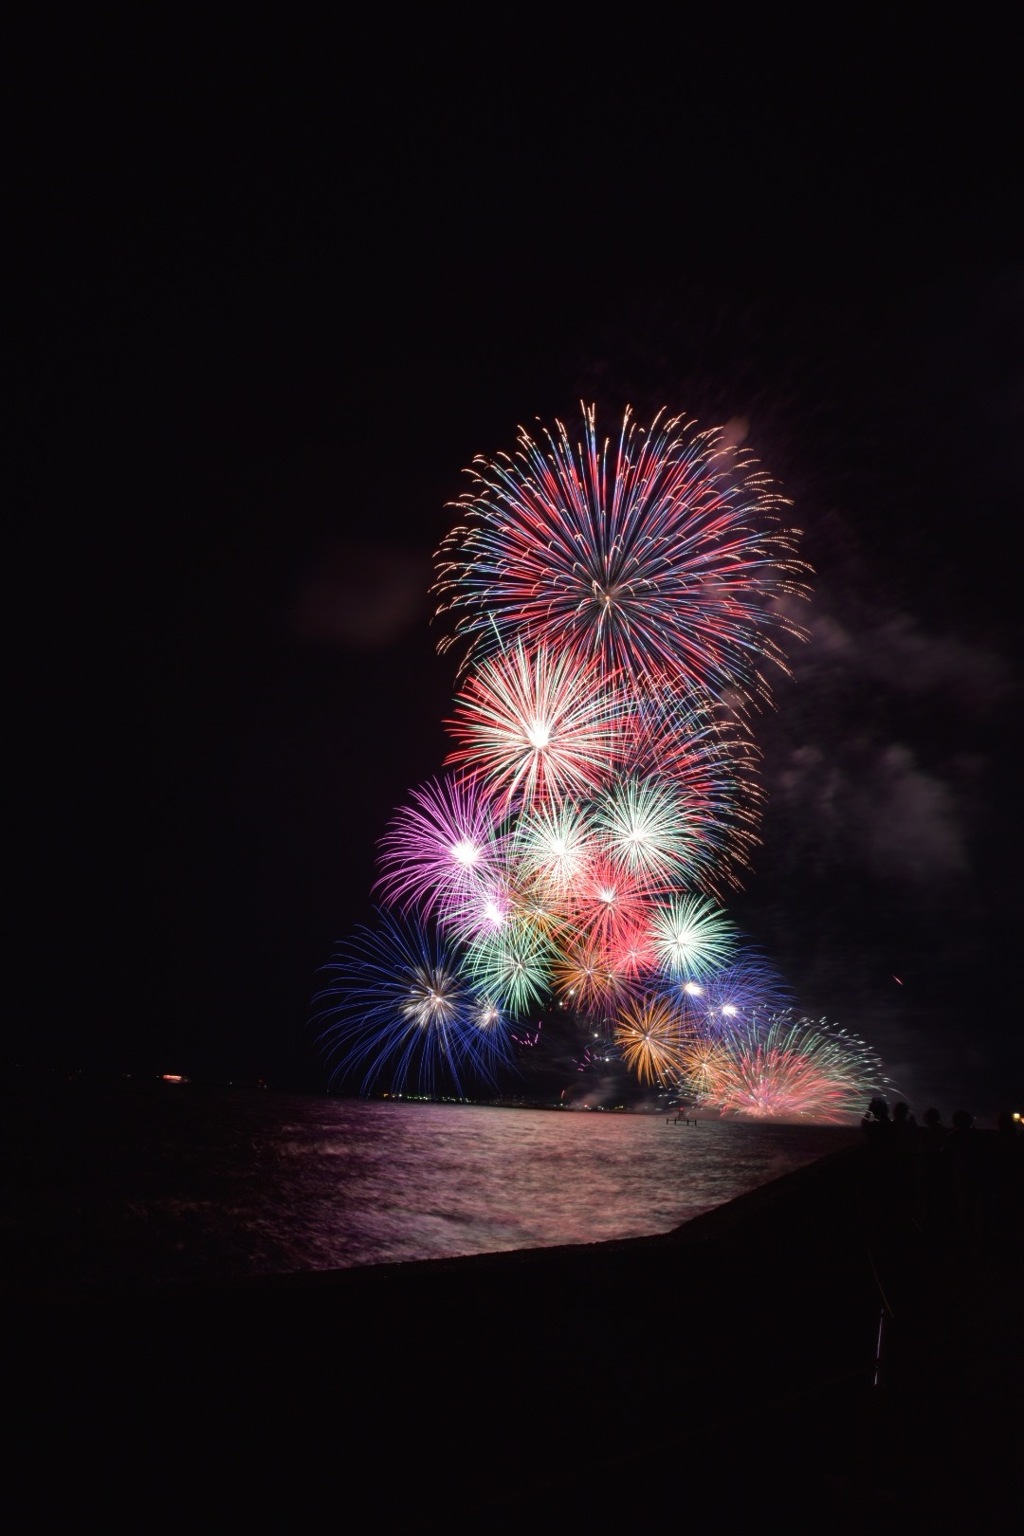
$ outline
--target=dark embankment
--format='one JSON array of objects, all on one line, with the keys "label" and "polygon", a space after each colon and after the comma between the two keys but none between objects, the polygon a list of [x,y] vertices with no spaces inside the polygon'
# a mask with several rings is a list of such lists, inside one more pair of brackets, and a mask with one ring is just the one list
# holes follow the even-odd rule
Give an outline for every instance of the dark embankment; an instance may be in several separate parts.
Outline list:
[{"label": "dark embankment", "polygon": [[1020,1499],[1022,1351],[1020,1243],[924,1236],[892,1213],[865,1174],[864,1148],[853,1147],[780,1180],[665,1237],[289,1277],[215,1288],[39,1303],[8,1298],[8,1399],[17,1416],[8,1459],[39,1524],[54,1507],[85,1513],[104,1529],[140,1529],[172,1519],[371,1522],[384,1530],[505,1528],[527,1518],[638,1527],[772,1516],[793,1528],[856,1529],[897,1520],[957,1519],[968,1530],[1013,1512]]}]

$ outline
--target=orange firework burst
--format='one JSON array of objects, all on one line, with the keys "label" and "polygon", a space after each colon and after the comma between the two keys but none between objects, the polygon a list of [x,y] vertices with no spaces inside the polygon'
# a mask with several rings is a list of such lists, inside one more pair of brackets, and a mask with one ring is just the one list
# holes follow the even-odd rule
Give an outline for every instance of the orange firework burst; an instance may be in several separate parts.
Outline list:
[{"label": "orange firework burst", "polygon": [[722,1040],[699,1034],[691,1034],[686,1037],[679,1054],[680,1073],[688,1090],[695,1096],[703,1100],[715,1099],[723,1087],[727,1053]]},{"label": "orange firework burst", "polygon": [[628,972],[614,962],[607,947],[596,939],[577,940],[561,952],[552,965],[552,978],[555,989],[562,1002],[585,1015],[606,1018],[629,991],[630,980]]},{"label": "orange firework burst", "polygon": [[684,1050],[689,1039],[682,1014],[669,1000],[660,998],[626,1005],[615,1023],[614,1038],[625,1063],[641,1082],[662,1084],[678,1081],[682,1068]]}]

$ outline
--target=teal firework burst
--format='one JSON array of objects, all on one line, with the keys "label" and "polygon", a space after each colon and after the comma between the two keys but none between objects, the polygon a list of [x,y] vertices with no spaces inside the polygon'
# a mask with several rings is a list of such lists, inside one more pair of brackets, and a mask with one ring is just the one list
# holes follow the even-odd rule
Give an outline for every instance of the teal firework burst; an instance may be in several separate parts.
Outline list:
[{"label": "teal firework burst", "polygon": [[699,853],[697,829],[690,822],[684,797],[675,783],[652,776],[617,778],[595,798],[593,824],[613,865],[630,873],[647,890],[665,892],[688,884]]},{"label": "teal firework burst", "polygon": [[670,899],[657,905],[649,920],[650,940],[658,963],[666,975],[675,980],[700,982],[727,966],[734,957],[739,940],[738,931],[724,910],[707,897],[689,895]]},{"label": "teal firework burst", "polygon": [[550,967],[555,952],[550,941],[543,931],[531,923],[514,917],[493,932],[481,934],[467,946],[465,954],[465,971],[478,994],[493,1001],[514,1018],[543,1003],[550,989]]}]

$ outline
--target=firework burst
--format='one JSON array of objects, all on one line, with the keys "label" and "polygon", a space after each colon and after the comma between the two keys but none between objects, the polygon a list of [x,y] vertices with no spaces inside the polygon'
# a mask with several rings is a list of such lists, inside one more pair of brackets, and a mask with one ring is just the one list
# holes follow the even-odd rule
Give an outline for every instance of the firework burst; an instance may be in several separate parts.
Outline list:
[{"label": "firework burst", "polygon": [[414,907],[424,916],[435,915],[442,920],[479,902],[481,890],[500,887],[504,873],[503,844],[486,799],[472,782],[453,776],[433,780],[410,794],[412,804],[399,810],[381,840],[379,862],[381,872],[375,887],[385,906],[395,905],[406,911]]},{"label": "firework burst", "polygon": [[646,429],[626,410],[616,446],[598,436],[595,408],[583,408],[582,437],[576,443],[561,421],[535,438],[520,427],[516,452],[473,461],[471,487],[455,505],[461,519],[436,552],[439,613],[454,615],[454,632],[440,647],[462,640],[474,662],[513,636],[531,647],[543,644],[583,665],[597,659],[606,667],[626,673],[645,687],[670,681],[713,698],[735,689],[745,697],[767,694],[763,663],[786,667],[781,640],[798,632],[784,599],[805,595],[805,567],[796,557],[798,531],[781,525],[784,499],[750,458],[733,450],[720,430],[698,431],[693,423],[660,413]]},{"label": "firework burst", "polygon": [[721,1109],[750,1118],[847,1124],[862,1113],[865,1102],[888,1087],[879,1058],[858,1038],[823,1021],[816,1023],[796,1017],[788,1010],[762,1021],[753,1019],[721,1041],[713,1093]]},{"label": "firework burst", "polygon": [[747,948],[730,963],[699,981],[685,980],[672,988],[695,1031],[710,1036],[720,1036],[734,1031],[751,1018],[782,1012],[794,1003],[791,991],[775,968],[755,950]]},{"label": "firework burst", "polygon": [[505,1018],[491,993],[467,980],[453,947],[419,922],[381,911],[379,929],[361,928],[325,968],[331,980],[314,997],[315,1019],[320,1024],[334,1083],[361,1075],[360,1090],[368,1094],[386,1077],[388,1089],[402,1093],[412,1084],[420,1091],[465,1094],[466,1088],[495,1084],[499,1074],[514,1064]]},{"label": "firework burst", "polygon": [[757,846],[765,793],[758,777],[758,753],[743,725],[732,718],[685,706],[677,699],[661,694],[655,699],[646,699],[631,712],[629,739],[622,770],[623,779],[656,774],[659,780],[671,782],[679,798],[687,830],[687,885],[718,898],[725,887],[737,888],[751,865],[752,850]]},{"label": "firework burst", "polygon": [[683,1014],[666,999],[653,999],[627,1005],[615,1021],[614,1039],[624,1062],[642,1083],[663,1085],[677,1082],[683,1070],[683,1054],[688,1035]]},{"label": "firework burst", "polygon": [[526,879],[532,880],[554,905],[564,903],[577,880],[581,878],[595,854],[596,846],[591,826],[580,806],[568,799],[534,805],[516,826],[514,856]]},{"label": "firework burst", "polygon": [[608,858],[597,856],[587,864],[569,895],[567,910],[573,926],[582,939],[602,945],[606,953],[622,952],[635,943],[638,928],[648,920],[650,904],[646,893],[633,874],[619,867]]},{"label": "firework burst", "polygon": [[559,951],[552,962],[552,984],[563,1005],[584,1019],[603,1021],[610,1019],[615,1009],[631,992],[632,974],[628,966],[617,961],[606,944],[593,937],[574,940]]},{"label": "firework burst", "polygon": [[726,1047],[721,1039],[692,1032],[685,1037],[678,1054],[679,1086],[700,1102],[715,1102],[724,1091],[728,1062]]},{"label": "firework burst", "polygon": [[480,935],[467,946],[465,954],[465,970],[479,994],[495,1001],[514,1018],[520,1018],[532,1008],[542,1003],[548,995],[553,954],[551,943],[541,930],[521,921],[510,921],[491,932]]},{"label": "firework burst", "polygon": [[462,767],[473,782],[486,788],[506,810],[514,805],[527,810],[539,802],[594,791],[617,766],[624,748],[623,694],[612,683],[599,677],[595,668],[583,666],[544,647],[528,650],[520,643],[487,660],[469,677],[455,700],[454,718],[446,724],[457,745],[445,763]]},{"label": "firework burst", "polygon": [[618,777],[597,797],[593,818],[595,828],[613,866],[634,877],[643,888],[652,892],[665,892],[686,883],[697,861],[698,839],[696,828],[690,824],[684,798],[671,781],[649,777]]},{"label": "firework burst", "polygon": [[653,913],[650,922],[651,940],[659,963],[667,975],[677,981],[701,982],[726,966],[733,960],[738,942],[737,930],[723,909],[707,898],[700,896],[681,896],[659,904]]}]

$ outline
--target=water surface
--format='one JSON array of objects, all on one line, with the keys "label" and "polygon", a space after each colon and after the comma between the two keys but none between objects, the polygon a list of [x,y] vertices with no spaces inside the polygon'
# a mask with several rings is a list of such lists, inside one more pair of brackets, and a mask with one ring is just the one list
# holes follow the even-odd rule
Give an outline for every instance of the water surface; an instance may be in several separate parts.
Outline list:
[{"label": "water surface", "polygon": [[0,1247],[5,1282],[20,1287],[90,1288],[114,1283],[205,1281],[601,1241],[662,1233],[858,1138],[858,1131],[826,1127],[709,1121],[686,1127],[654,1115],[372,1101],[143,1080],[98,1083],[73,1078],[36,1091],[2,1095],[8,1171],[0,1212]]}]

